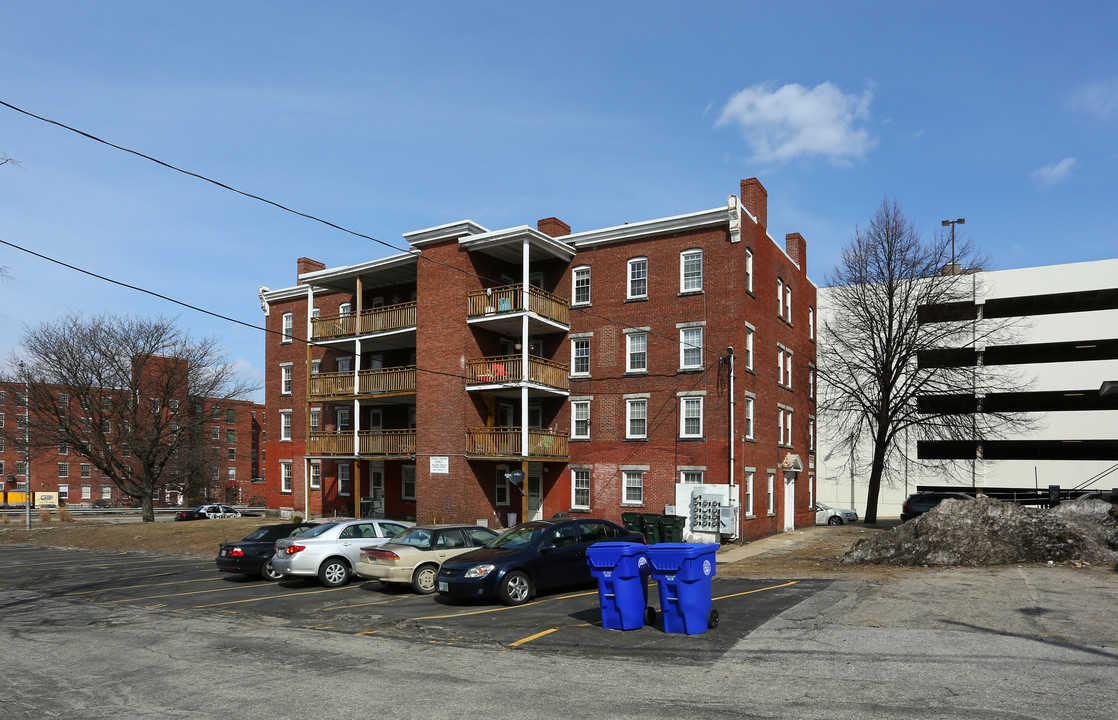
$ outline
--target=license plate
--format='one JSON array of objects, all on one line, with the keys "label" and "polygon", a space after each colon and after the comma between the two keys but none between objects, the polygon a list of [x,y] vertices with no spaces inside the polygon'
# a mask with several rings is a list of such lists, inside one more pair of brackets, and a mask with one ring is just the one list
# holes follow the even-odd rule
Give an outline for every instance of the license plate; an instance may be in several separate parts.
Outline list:
[{"label": "license plate", "polygon": [[441,592],[447,592],[448,590],[448,583],[439,581],[441,582],[438,582],[438,590]]},{"label": "license plate", "polygon": [[222,556],[226,556],[227,554],[227,550],[223,549],[220,551],[220,555]]}]

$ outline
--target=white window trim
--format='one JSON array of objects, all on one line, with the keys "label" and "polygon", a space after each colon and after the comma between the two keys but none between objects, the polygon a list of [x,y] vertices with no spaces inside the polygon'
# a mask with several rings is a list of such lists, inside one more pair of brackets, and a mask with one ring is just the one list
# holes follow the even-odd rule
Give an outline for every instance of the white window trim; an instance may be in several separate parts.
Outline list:
[{"label": "white window trim", "polygon": [[[511,485],[508,476],[510,470],[509,466],[504,464],[496,466],[494,504],[498,507],[507,507],[511,505]],[[503,500],[501,497],[501,491],[503,491]]]},{"label": "white window trim", "polygon": [[293,363],[280,363],[281,386],[280,393],[281,396],[291,396],[293,391]]},{"label": "white window trim", "polygon": [[[704,405],[702,396],[688,395],[680,397],[680,423],[679,432],[681,438],[702,438],[704,427]],[[688,417],[687,407],[698,406],[698,421],[699,425],[697,433],[688,433],[686,427]]]},{"label": "white window trim", "polygon": [[[592,274],[590,265],[581,265],[572,269],[572,305],[577,306],[587,306],[592,304],[591,286],[591,280]],[[581,272],[585,272],[586,282],[586,290],[587,298],[584,300],[577,299],[578,291],[578,276]]]},{"label": "white window trim", "polygon": [[309,487],[313,490],[321,490],[321,465],[320,461],[310,461],[310,468]]},{"label": "white window trim", "polygon": [[292,410],[289,409],[279,410],[280,426],[280,433],[279,442],[293,442],[293,421]]},{"label": "white window trim", "polygon": [[744,416],[745,422],[744,435],[747,440],[755,440],[755,396],[751,393],[745,393],[745,402]]},{"label": "white window trim", "polygon": [[[700,248],[691,248],[680,252],[680,280],[679,291],[681,294],[686,293],[698,293],[703,291],[703,250]],[[686,287],[686,283],[685,266],[687,257],[693,255],[698,255],[699,260],[698,287],[694,288],[690,288]]]},{"label": "white window trim", "polygon": [[[591,436],[591,403],[590,399],[580,399],[576,400],[572,399],[570,402],[571,408],[571,419],[570,423],[571,433],[571,438],[581,440],[589,440]],[[582,434],[576,433],[576,407],[583,407],[584,405],[586,409],[586,431]]]},{"label": "white window trim", "polygon": [[[648,373],[649,355],[648,344],[649,328],[642,328],[640,329],[627,329],[624,331],[626,338],[626,358],[625,360],[627,373]],[[633,339],[637,337],[642,337],[644,345],[643,353],[644,359],[644,367],[633,367],[632,363],[634,351],[633,348]]]},{"label": "white window trim", "polygon": [[286,494],[292,494],[294,481],[292,461],[280,461],[280,477],[281,483],[280,492]]},{"label": "white window trim", "polygon": [[[353,482],[351,465],[347,462],[340,462],[336,464],[337,474],[337,492],[340,497],[348,497],[352,495],[352,482]],[[346,482],[343,484],[343,475]],[[348,483],[348,489],[346,486]]]},{"label": "white window trim", "polygon": [[[590,375],[591,336],[571,336],[571,376],[585,377]],[[586,343],[586,371],[577,371],[576,352],[577,343]]]},{"label": "white window trim", "polygon": [[[592,493],[592,473],[590,468],[584,467],[575,467],[571,469],[571,509],[576,510],[588,511],[591,509]],[[578,493],[578,479],[575,473],[585,473],[586,486],[585,489],[587,500],[585,504],[581,504],[577,501]]]},{"label": "white window trim", "polygon": [[754,518],[755,486],[754,488],[756,468],[746,468],[745,469],[745,518]]},{"label": "white window trim", "polygon": [[291,312],[285,312],[281,317],[281,344],[288,344],[293,342],[294,322],[294,314]]},{"label": "white window trim", "polygon": [[752,250],[749,248],[745,248],[746,289],[746,291],[752,294],[754,290],[753,285],[753,262],[754,258]]},{"label": "white window trim", "polygon": [[[679,332],[679,368],[683,370],[703,369],[703,354],[704,330],[703,325],[695,326],[688,326],[680,327]],[[698,362],[690,365],[686,361],[686,350],[698,350]],[[686,333],[698,331],[698,343],[690,342],[685,339]]]},{"label": "white window trim", "polygon": [[[649,470],[649,466],[621,466],[620,470],[622,474],[621,493],[621,506],[643,506],[645,501],[644,484],[645,475]],[[629,473],[639,473],[641,495],[640,500],[627,500],[627,491],[629,487]]]},{"label": "white window trim", "polygon": [[[643,299],[649,297],[649,263],[647,257],[636,257],[628,260],[626,267],[626,299]],[[641,263],[644,265],[644,292],[641,294],[634,294],[633,289],[634,280],[633,275],[634,265]]]},{"label": "white window trim", "polygon": [[746,370],[751,371],[755,371],[754,344],[754,340],[756,331],[754,326],[746,323],[745,339],[746,349]]},{"label": "white window trim", "polygon": [[[626,409],[625,439],[648,439],[648,403],[649,399],[646,394],[641,396],[625,396]],[[632,409],[635,403],[643,403],[644,411],[644,433],[640,435],[635,435],[631,434]]]},{"label": "white window trim", "polygon": [[769,470],[767,474],[767,507],[766,511],[769,516],[775,514],[775,470]]}]

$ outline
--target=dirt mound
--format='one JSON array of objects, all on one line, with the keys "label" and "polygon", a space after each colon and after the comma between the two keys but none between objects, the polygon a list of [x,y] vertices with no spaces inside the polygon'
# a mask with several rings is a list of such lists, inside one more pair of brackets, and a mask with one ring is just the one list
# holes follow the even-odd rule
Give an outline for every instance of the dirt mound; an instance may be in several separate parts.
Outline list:
[{"label": "dirt mound", "polygon": [[841,564],[860,563],[912,566],[988,566],[1019,563],[1083,561],[1095,565],[1118,564],[1118,514],[1110,503],[1098,500],[1068,502],[1051,509],[1035,509],[987,498],[972,500],[948,500],[926,513],[889,531],[859,541],[842,557]]}]

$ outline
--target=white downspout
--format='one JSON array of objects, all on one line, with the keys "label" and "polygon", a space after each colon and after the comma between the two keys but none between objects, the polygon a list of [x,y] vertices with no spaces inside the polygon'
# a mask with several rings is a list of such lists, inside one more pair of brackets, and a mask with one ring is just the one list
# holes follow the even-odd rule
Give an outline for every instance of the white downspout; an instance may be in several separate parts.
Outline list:
[{"label": "white downspout", "polygon": [[[521,345],[521,416],[522,420],[521,431],[521,456],[526,458],[529,454],[528,403],[528,392],[527,381],[529,377],[529,352],[528,341],[530,297],[529,288],[529,271],[530,251],[529,238],[525,237],[522,243],[522,288]],[[528,481],[524,480],[525,491],[527,491]]]}]

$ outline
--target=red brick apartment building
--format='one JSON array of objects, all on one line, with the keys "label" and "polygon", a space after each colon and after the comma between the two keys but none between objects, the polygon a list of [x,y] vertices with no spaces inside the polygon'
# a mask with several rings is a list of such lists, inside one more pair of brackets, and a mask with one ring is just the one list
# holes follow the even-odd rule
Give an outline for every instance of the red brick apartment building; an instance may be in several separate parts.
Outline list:
[{"label": "red brick apartment building", "polygon": [[709,531],[730,537],[755,538],[814,522],[814,312],[816,288],[806,275],[806,243],[799,234],[787,235],[782,248],[767,232],[767,192],[757,179],[741,182],[741,196],[711,210],[577,233],[555,218],[492,232],[468,220],[406,234],[410,252],[333,269],[301,257],[296,287],[260,291],[268,328],[265,402],[272,427],[265,440],[267,505],[302,515],[382,515],[426,521],[482,521],[494,528],[561,512],[619,519],[624,512],[689,515],[688,531],[703,531],[711,519],[692,515],[695,492],[734,509]]},{"label": "red brick apartment building", "polygon": [[[58,499],[72,506],[91,505],[96,500],[107,500],[115,505],[128,499],[81,452],[81,448],[64,443],[43,447],[28,429],[25,387],[22,383],[0,382],[0,505],[22,505],[24,498],[23,487],[30,471],[32,493],[57,493]],[[212,475],[199,483],[207,486],[216,501],[248,504],[263,501],[263,482],[260,476],[260,446],[265,406],[251,402],[222,400],[220,409],[204,399],[191,410],[209,415],[205,425],[204,449],[211,454],[208,471]],[[98,409],[105,403],[123,402],[128,396],[127,390],[106,389],[84,404],[61,389],[52,392],[75,416],[85,418],[91,432],[106,432],[110,443],[127,442],[115,420],[98,419]],[[185,484],[171,482],[155,500],[156,506],[190,501]],[[24,447],[25,432],[31,449],[30,455]],[[180,411],[168,407],[168,413]]]}]

